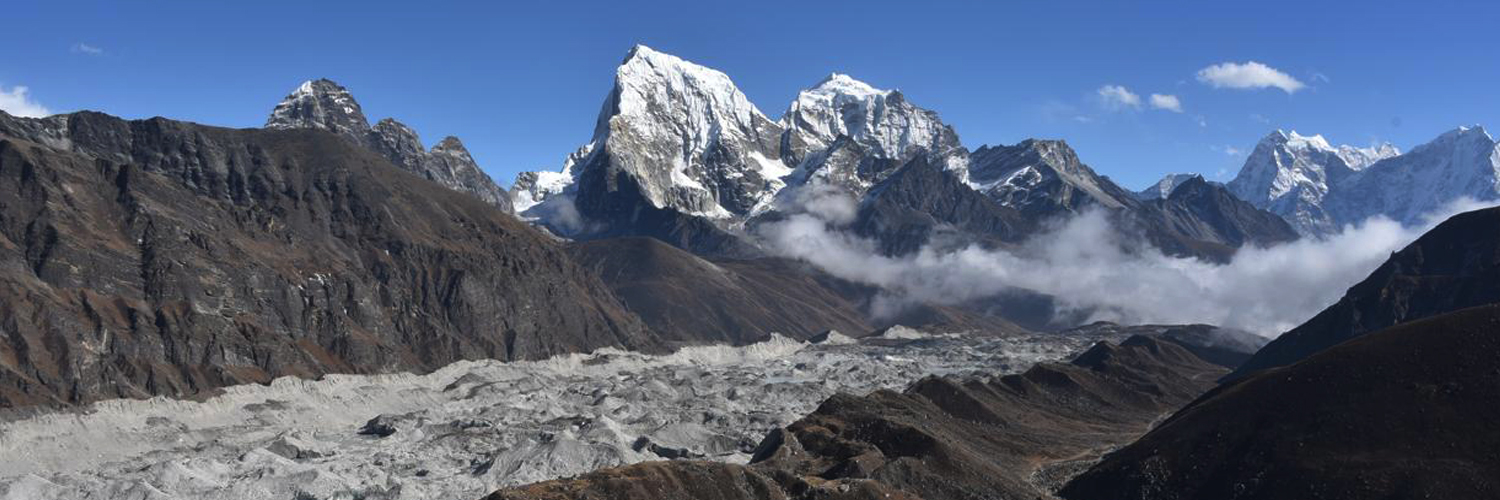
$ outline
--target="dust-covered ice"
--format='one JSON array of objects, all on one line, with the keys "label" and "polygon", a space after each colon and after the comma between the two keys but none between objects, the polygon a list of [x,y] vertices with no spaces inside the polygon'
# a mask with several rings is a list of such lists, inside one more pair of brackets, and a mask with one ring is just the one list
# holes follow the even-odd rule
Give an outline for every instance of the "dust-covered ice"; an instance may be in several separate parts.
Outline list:
[{"label": "dust-covered ice", "polygon": [[316,381],[282,378],[269,385],[234,386],[221,395],[201,402],[164,399],[105,401],[78,412],[45,414],[0,424],[0,500],[225,498],[275,500],[478,498],[499,487],[574,475],[600,468],[648,460],[695,458],[743,462],[766,433],[805,415],[834,392],[864,393],[883,388],[898,389],[927,374],[996,375],[1021,371],[1038,361],[1063,358],[1098,339],[1052,333],[999,338],[963,334],[930,336],[905,334],[858,341],[835,335],[837,341],[811,344],[780,338],[744,347],[687,347],[671,355],[655,356],[611,350],[533,362],[459,362],[427,375],[328,376]]}]

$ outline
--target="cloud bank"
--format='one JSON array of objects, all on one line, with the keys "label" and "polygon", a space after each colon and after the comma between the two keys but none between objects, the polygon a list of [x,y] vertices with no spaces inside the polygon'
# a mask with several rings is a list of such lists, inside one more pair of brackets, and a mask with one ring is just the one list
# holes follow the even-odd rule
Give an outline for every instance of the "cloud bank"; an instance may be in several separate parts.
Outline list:
[{"label": "cloud bank", "polygon": [[0,85],[0,110],[18,117],[44,117],[52,114],[46,107],[31,99],[28,93],[29,89],[25,86],[14,86],[9,91]]},{"label": "cloud bank", "polygon": [[1204,68],[1197,73],[1196,77],[1198,81],[1216,88],[1247,89],[1277,88],[1289,94],[1294,93],[1307,85],[1289,75],[1259,62],[1250,61],[1243,63],[1226,62]]},{"label": "cloud bank", "polygon": [[1420,227],[1405,227],[1387,218],[1374,218],[1325,239],[1307,239],[1268,248],[1243,248],[1227,265],[1165,255],[1152,248],[1130,250],[1103,212],[1087,212],[1034,237],[1013,251],[993,251],[974,246],[943,252],[928,247],[910,256],[892,257],[879,254],[871,242],[839,230],[838,225],[810,210],[762,227],[759,233],[770,247],[785,256],[805,260],[834,275],[886,290],[871,313],[888,317],[915,303],[959,304],[994,297],[1018,287],[1055,296],[1060,315],[1131,324],[1160,323],[1206,323],[1273,336],[1298,325],[1341,297],[1345,291],[1398,250],[1450,215],[1482,206],[1467,201],[1453,204]]}]

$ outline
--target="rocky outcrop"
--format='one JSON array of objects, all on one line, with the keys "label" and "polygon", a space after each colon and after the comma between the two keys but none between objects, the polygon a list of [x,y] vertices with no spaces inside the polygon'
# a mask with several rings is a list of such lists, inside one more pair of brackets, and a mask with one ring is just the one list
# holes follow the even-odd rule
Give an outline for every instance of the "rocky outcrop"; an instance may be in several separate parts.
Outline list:
[{"label": "rocky outcrop", "polygon": [[1491,208],[1457,215],[1442,223],[1394,255],[1364,280],[1350,288],[1344,297],[1305,323],[1283,334],[1260,351],[1231,376],[1244,377],[1258,370],[1291,364],[1342,342],[1387,327],[1467,307],[1500,302],[1500,208]]},{"label": "rocky outcrop", "polygon": [[661,343],[601,282],[573,262],[558,244],[491,205],[405,173],[381,156],[325,130],[231,130],[160,119],[130,121],[83,111],[38,120],[0,116],[0,181],[0,267],[0,406],[79,403],[103,398],[200,395],[230,384],[265,382],[276,376],[430,370],[464,358],[532,359],[608,346],[659,351]]},{"label": "rocky outcrop", "polygon": [[1071,500],[1283,499],[1292,498],[1362,499],[1387,498],[1483,499],[1500,497],[1500,435],[1492,431],[1500,412],[1500,329],[1500,306],[1492,304],[1448,313],[1388,328],[1327,349],[1290,366],[1258,373],[1215,390],[1179,412],[1134,443],[1106,456],[1102,461],[1069,483],[1059,495]]},{"label": "rocky outcrop", "polygon": [[310,129],[327,130],[384,156],[392,163],[408,171],[454,190],[471,194],[505,211],[513,210],[509,194],[481,170],[457,137],[448,136],[426,151],[417,133],[409,127],[391,118],[383,118],[372,128],[358,103],[347,89],[326,78],[303,83],[274,108],[265,125],[269,129]]}]

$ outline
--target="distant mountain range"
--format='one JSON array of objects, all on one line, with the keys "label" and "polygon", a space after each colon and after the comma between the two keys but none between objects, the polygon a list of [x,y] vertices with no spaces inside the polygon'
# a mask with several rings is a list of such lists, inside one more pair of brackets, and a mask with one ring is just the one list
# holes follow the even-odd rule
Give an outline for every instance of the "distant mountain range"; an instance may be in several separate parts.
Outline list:
[{"label": "distant mountain range", "polygon": [[[1416,225],[1446,205],[1462,198],[1483,201],[1500,199],[1500,145],[1480,126],[1458,127],[1404,154],[1388,143],[1362,149],[1346,145],[1332,146],[1320,135],[1307,136],[1276,130],[1260,141],[1250,153],[1239,174],[1226,186],[1235,196],[1282,217],[1305,236],[1325,236],[1375,216],[1384,216],[1406,225]],[[1194,174],[1173,174],[1139,195],[1145,197],[1160,197],[1175,184]]]},{"label": "distant mountain range", "polygon": [[[900,254],[923,248],[935,232],[956,233],[963,240],[993,245],[1018,242],[1051,220],[1097,207],[1111,214],[1120,228],[1175,254],[1222,260],[1244,243],[1267,245],[1297,238],[1295,231],[1231,196],[1195,196],[1190,204],[1169,196],[1147,203],[1084,165],[1065,141],[1029,140],[1013,146],[984,146],[971,153],[935,112],[918,107],[899,91],[878,89],[845,74],[832,74],[796,97],[777,121],[766,116],[722,73],[640,45],[631,50],[616,72],[615,83],[596,122],[593,140],[568,157],[561,171],[522,173],[514,185],[515,211],[558,234],[578,239],[628,235],[653,236],[707,256],[754,247],[753,231],[759,223],[808,209],[809,196],[842,196],[856,201],[857,234],[877,241],[883,253]],[[1198,189],[1225,190],[1210,183]]]}]

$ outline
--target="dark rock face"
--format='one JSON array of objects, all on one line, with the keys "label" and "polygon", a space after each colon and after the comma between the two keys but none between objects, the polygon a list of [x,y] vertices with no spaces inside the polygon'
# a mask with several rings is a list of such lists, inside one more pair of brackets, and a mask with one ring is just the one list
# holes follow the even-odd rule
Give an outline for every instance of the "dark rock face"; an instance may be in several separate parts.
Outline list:
[{"label": "dark rock face", "polygon": [[1293,227],[1277,215],[1257,208],[1233,195],[1222,185],[1210,183],[1197,176],[1180,183],[1166,198],[1144,201],[1132,217],[1145,229],[1147,237],[1157,246],[1170,254],[1200,256],[1216,261],[1227,261],[1235,250],[1246,245],[1268,246],[1297,240],[1299,235]]},{"label": "dark rock face", "polygon": [[970,181],[982,192],[1001,204],[1018,210],[1034,221],[1061,218],[1089,209],[1102,209],[1112,216],[1115,225],[1171,255],[1195,257],[1217,262],[1227,261],[1237,248],[1249,244],[1266,246],[1295,240],[1299,235],[1284,220],[1235,197],[1222,186],[1204,181],[1200,176],[1186,180],[1164,199],[1144,200],[1097,173],[1079,160],[1075,152],[1063,141],[1033,139],[1011,146],[984,146],[970,155]]},{"label": "dark rock face", "polygon": [[1025,373],[988,380],[933,377],[919,381],[903,392],[881,391],[862,397],[838,394],[823,403],[814,413],[768,436],[757,449],[749,467],[686,461],[644,464],[496,492],[490,499],[606,498],[615,499],[678,498],[890,498],[956,499],[1039,498],[1048,495],[1057,478],[1103,449],[1139,436],[1157,417],[1191,400],[1212,386],[1212,379],[1226,370],[1200,360],[1176,344],[1138,335],[1118,345],[1101,342],[1069,363],[1040,364]]},{"label": "dark rock face", "polygon": [[372,129],[359,105],[347,89],[327,79],[319,79],[303,83],[274,108],[264,127],[270,129],[314,129],[330,131],[382,155],[399,167],[454,190],[469,193],[507,212],[513,210],[509,194],[484,173],[456,137],[446,137],[430,150],[425,150],[417,133],[407,126],[391,118],[382,119]]},{"label": "dark rock face", "polygon": [[1384,329],[1338,345],[1283,368],[1256,373],[1209,393],[1130,445],[1112,454],[1067,485],[1060,495],[1071,500],[1281,499],[1294,498],[1358,499],[1377,498],[1487,499],[1500,497],[1500,436],[1493,427],[1500,415],[1500,306],[1492,304],[1448,313]]},{"label": "dark rock face", "polygon": [[594,271],[634,313],[665,339],[672,341],[714,341],[743,344],[764,340],[774,332],[803,340],[829,328],[857,334],[875,329],[868,322],[854,291],[857,287],[809,268],[806,264],[780,259],[730,260],[709,261],[652,238],[638,237],[589,241],[570,246],[569,251],[581,265]]},{"label": "dark rock face", "polygon": [[531,359],[606,346],[659,350],[661,343],[602,283],[572,261],[556,243],[490,205],[402,172],[383,158],[331,133],[314,130],[230,130],[159,119],[129,121],[88,112],[31,120],[0,115],[0,251],[0,339],[0,406],[80,403],[104,398],[202,394],[225,385],[268,381],[275,376],[429,370],[463,358]]},{"label": "dark rock face", "polygon": [[1343,298],[1307,322],[1277,338],[1232,374],[1231,378],[1244,377],[1257,370],[1290,364],[1342,342],[1389,326],[1467,307],[1500,302],[1500,207],[1457,215],[1442,223],[1396,254],[1364,280],[1352,287]]},{"label": "dark rock face", "polygon": [[1012,146],[983,146],[971,153],[969,162],[970,180],[985,194],[1007,206],[1015,208],[1032,217],[1044,217],[1076,212],[1088,207],[1099,207],[1110,210],[1130,208],[1136,205],[1134,195],[1097,174],[1079,160],[1078,156],[1064,141],[1030,139]]},{"label": "dark rock face", "polygon": [[[684,213],[675,209],[656,207],[643,195],[636,180],[628,175],[603,168],[586,169],[579,179],[580,193],[593,193],[586,195],[580,194],[574,206],[581,218],[581,227],[570,228],[546,226],[557,233],[581,240],[637,236],[653,237],[677,247],[703,256],[744,258],[762,255],[762,251],[755,245],[739,235],[721,228],[708,218]],[[552,203],[572,203],[564,198]]]},{"label": "dark rock face", "polygon": [[862,202],[853,228],[856,233],[877,241],[882,252],[889,255],[901,255],[911,253],[947,235],[952,243],[981,242],[991,247],[1019,241],[1031,231],[1031,223],[1015,210],[1001,205],[970,188],[952,173],[942,169],[925,155],[919,155],[895,173],[873,187]]}]

